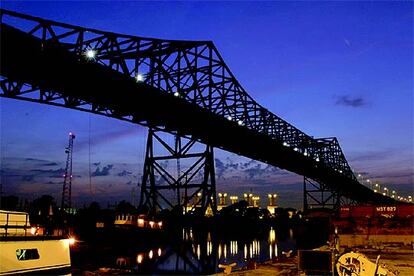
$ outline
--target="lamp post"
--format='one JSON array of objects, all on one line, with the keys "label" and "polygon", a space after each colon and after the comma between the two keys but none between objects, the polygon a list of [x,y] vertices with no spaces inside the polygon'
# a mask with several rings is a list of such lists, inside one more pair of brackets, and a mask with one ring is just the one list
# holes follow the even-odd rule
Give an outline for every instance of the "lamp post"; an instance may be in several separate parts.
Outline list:
[{"label": "lamp post", "polygon": [[274,194],[268,194],[269,204],[269,206],[276,206],[276,200],[278,195],[276,193]]},{"label": "lamp post", "polygon": [[244,199],[247,201],[248,205],[248,206],[252,206],[253,204],[252,200],[253,194],[249,193],[251,194],[244,193]]},{"label": "lamp post", "polygon": [[260,198],[259,196],[252,196],[251,198],[253,203],[253,207],[257,207],[259,206],[259,202]]},{"label": "lamp post", "polygon": [[230,200],[231,204],[234,204],[238,202],[238,196],[230,196]]},{"label": "lamp post", "polygon": [[223,205],[224,206],[226,205],[226,201],[227,193],[218,193],[219,201],[219,205]]}]

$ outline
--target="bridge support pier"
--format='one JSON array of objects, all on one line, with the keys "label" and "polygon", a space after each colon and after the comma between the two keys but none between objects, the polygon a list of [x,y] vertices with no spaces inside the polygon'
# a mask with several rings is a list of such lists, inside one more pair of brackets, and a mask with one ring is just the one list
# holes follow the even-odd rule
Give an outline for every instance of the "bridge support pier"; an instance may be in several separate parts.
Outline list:
[{"label": "bridge support pier", "polygon": [[[150,128],[148,134],[143,176],[142,181],[140,202],[139,206],[141,210],[145,210],[152,216],[164,209],[172,209],[181,214],[185,214],[191,211],[196,211],[200,214],[204,214],[208,213],[215,214],[217,209],[216,200],[216,190],[213,147],[208,145],[202,145],[198,143],[193,139],[181,137],[178,133],[173,134],[173,141],[167,137],[172,135]],[[202,147],[206,148],[201,151]]]},{"label": "bridge support pier", "polygon": [[303,200],[304,200],[303,204],[303,208],[305,212],[311,209],[316,208],[326,208],[331,209],[335,211],[339,210],[341,202],[341,198],[340,194],[336,191],[327,187],[327,185],[312,180],[304,176],[303,188],[304,192]]}]

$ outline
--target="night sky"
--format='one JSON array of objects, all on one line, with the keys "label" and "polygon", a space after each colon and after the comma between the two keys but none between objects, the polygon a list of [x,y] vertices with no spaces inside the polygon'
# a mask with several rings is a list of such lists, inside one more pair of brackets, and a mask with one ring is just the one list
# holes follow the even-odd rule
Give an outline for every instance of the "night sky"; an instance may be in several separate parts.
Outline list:
[{"label": "night sky", "polygon": [[[177,2],[35,2],[1,1],[2,8],[71,24],[131,35],[169,39],[212,40],[235,76],[246,90],[262,105],[308,134],[317,137],[337,137],[351,167],[363,176],[406,195],[412,194],[414,181],[413,110],[413,3],[396,1],[374,2]],[[64,150],[68,142],[68,131],[76,133],[73,170],[75,177],[72,188],[75,207],[94,200],[104,204],[125,199],[133,202],[132,192],[138,195],[144,157],[146,128],[117,120],[72,110],[4,98],[0,98],[0,164],[3,195],[16,195],[30,199],[49,193],[60,200],[66,156]],[[243,191],[256,193],[264,197],[269,192],[280,192],[280,205],[285,206],[302,207],[301,177],[234,154],[216,150],[217,190],[240,195]]]}]

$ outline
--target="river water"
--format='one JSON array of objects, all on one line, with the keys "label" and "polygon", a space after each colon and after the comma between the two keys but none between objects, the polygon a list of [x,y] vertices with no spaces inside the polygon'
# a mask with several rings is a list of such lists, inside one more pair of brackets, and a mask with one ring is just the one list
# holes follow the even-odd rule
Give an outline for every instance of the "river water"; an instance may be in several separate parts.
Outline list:
[{"label": "river water", "polygon": [[86,243],[72,253],[73,274],[81,274],[86,271],[107,271],[112,274],[108,269],[124,269],[122,273],[145,274],[208,274],[223,271],[218,265],[232,265],[235,269],[252,268],[258,263],[295,253],[296,247],[292,229],[287,229],[282,241],[279,237],[279,231],[273,227],[266,229],[259,235],[252,234],[245,237],[232,238],[233,235],[220,236],[213,232],[196,230],[191,227],[182,228],[179,234],[174,234],[175,239],[160,240],[143,237],[125,244],[120,247],[115,245],[105,246],[90,246]]}]

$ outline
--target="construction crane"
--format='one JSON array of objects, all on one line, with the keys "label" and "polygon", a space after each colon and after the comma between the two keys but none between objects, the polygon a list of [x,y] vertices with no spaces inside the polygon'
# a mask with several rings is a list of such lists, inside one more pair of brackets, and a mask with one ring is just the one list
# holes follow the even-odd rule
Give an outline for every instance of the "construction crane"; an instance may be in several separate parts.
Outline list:
[{"label": "construction crane", "polygon": [[64,178],[62,195],[61,210],[65,210],[70,212],[71,207],[71,192],[72,176],[73,178],[72,171],[72,162],[73,146],[73,142],[75,138],[75,135],[71,132],[69,132],[69,140],[68,145],[65,149],[65,152],[67,156],[66,163],[65,172],[63,176]]}]

